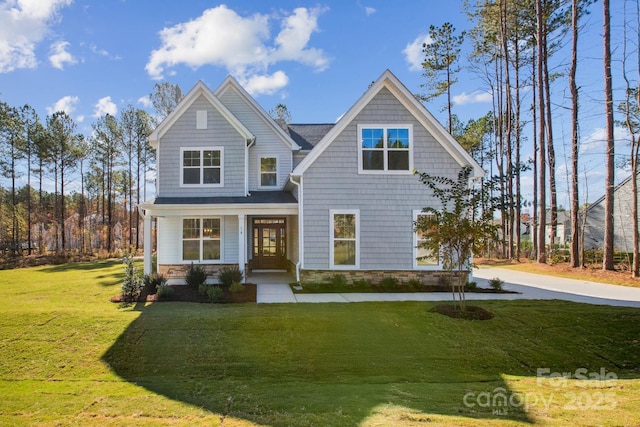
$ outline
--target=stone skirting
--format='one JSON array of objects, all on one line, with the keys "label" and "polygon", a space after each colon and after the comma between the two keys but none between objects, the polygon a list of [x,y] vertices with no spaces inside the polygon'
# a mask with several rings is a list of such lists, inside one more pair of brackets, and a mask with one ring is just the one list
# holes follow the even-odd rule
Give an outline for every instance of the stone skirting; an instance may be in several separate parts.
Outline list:
[{"label": "stone skirting", "polygon": [[[184,279],[186,276],[191,264],[160,264],[158,268],[159,273],[163,275],[168,279]],[[208,276],[218,277],[219,270],[225,267],[238,267],[238,264],[194,264],[204,269]]]},{"label": "stone skirting", "polygon": [[[330,283],[334,275],[343,275],[349,285],[356,281],[367,281],[373,284],[378,284],[386,277],[393,277],[398,280],[401,284],[413,280],[418,280],[426,286],[440,286],[450,288],[449,279],[458,280],[458,272],[450,272],[439,270],[300,270],[300,281],[303,283]],[[468,280],[469,275],[466,271],[462,272],[464,283]]]}]

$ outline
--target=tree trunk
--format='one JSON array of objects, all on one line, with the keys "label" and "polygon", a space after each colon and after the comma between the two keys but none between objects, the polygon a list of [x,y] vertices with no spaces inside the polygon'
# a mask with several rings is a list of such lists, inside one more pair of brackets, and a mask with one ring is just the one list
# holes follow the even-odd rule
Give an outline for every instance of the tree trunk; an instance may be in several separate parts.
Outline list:
[{"label": "tree trunk", "polygon": [[538,133],[539,139],[539,168],[538,175],[539,205],[538,236],[537,263],[546,263],[546,247],[545,243],[546,213],[546,175],[545,171],[546,167],[545,132],[546,128],[545,121],[545,94],[543,88],[544,84],[543,73],[543,60],[544,56],[543,41],[543,21],[542,0],[535,0],[537,30],[536,31],[537,55],[537,86],[539,121]]},{"label": "tree trunk", "polygon": [[543,35],[543,48],[544,52],[543,61],[543,74],[545,98],[545,109],[546,119],[545,123],[547,132],[547,147],[549,180],[550,200],[550,240],[549,253],[552,253],[557,233],[557,196],[555,170],[555,154],[552,127],[552,115],[551,111],[549,75],[548,64],[547,27],[545,21]]},{"label": "tree trunk", "polygon": [[578,167],[579,146],[578,123],[578,89],[576,83],[577,57],[578,29],[578,0],[572,0],[572,46],[571,63],[569,77],[569,82],[572,100],[572,165],[571,174],[572,178],[571,189],[571,267],[575,268],[580,266],[579,239],[579,197],[578,176],[579,172]]},{"label": "tree trunk", "polygon": [[615,171],[614,156],[614,126],[611,63],[610,28],[610,4],[609,0],[603,0],[603,22],[604,74],[605,107],[606,129],[606,143],[605,164],[606,170],[605,193],[604,232],[604,247],[603,270],[614,270],[614,175]]}]

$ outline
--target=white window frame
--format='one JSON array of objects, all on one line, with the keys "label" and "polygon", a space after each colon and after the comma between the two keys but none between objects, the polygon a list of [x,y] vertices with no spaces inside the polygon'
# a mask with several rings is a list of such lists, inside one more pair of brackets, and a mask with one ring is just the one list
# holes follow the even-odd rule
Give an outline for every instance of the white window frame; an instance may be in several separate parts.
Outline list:
[{"label": "white window frame", "polygon": [[[224,187],[224,147],[180,147],[180,157],[179,161],[180,167],[180,187],[191,188],[215,188]],[[204,168],[202,160],[204,151],[220,151],[220,183],[207,184],[203,184]],[[200,173],[200,184],[184,184],[184,153],[187,151],[200,151],[200,163],[199,167]]]},{"label": "white window frame", "polygon": [[[221,264],[224,259],[224,221],[223,217],[215,216],[186,216],[180,218],[180,258],[182,263],[196,263],[194,262],[205,264]],[[220,245],[220,259],[216,260],[203,260],[203,241],[214,241],[219,239]],[[216,219],[220,221],[220,239],[210,238],[205,238],[203,235],[203,219]],[[195,241],[199,241],[199,260],[186,260],[183,258],[184,254],[184,240]],[[184,238],[184,220],[191,220],[196,219],[200,221],[199,232],[199,238]]]},{"label": "white window frame", "polygon": [[[330,217],[330,246],[329,250],[330,254],[330,269],[341,270],[351,270],[360,268],[360,213],[359,209],[332,209],[329,211]],[[355,224],[356,228],[355,233],[355,265],[335,265],[334,255],[334,244],[336,240],[353,240],[351,239],[344,239],[336,238],[334,234],[335,230],[335,225],[334,218],[336,214],[350,214],[355,215]]]},{"label": "white window frame", "polygon": [[[279,184],[279,157],[274,155],[265,155],[259,157],[258,162],[258,187],[264,189],[274,189],[278,188]],[[266,159],[269,158],[274,158],[276,161],[276,172],[275,170],[276,177],[276,181],[275,185],[271,186],[267,185],[262,185],[262,172],[261,165],[262,159]]]},{"label": "white window frame", "polygon": [[421,210],[413,210],[413,219],[412,223],[413,231],[413,268],[417,270],[438,270],[442,269],[441,262],[441,257],[438,253],[438,261],[436,264],[420,265],[418,259],[418,245],[420,241],[425,239],[419,239],[418,232],[415,228],[419,216],[427,216],[431,214],[425,212]]},{"label": "white window frame", "polygon": [[[357,129],[358,159],[358,174],[384,174],[405,175],[413,173],[413,153],[414,149],[413,124],[358,124]],[[363,154],[362,139],[362,129],[382,129],[384,137],[384,145],[381,151],[383,152],[383,164],[384,166],[382,170],[375,170],[363,169]],[[408,129],[409,146],[408,149],[389,149],[387,139],[387,130],[390,129]],[[408,151],[408,170],[388,170],[388,155],[389,151]]]}]

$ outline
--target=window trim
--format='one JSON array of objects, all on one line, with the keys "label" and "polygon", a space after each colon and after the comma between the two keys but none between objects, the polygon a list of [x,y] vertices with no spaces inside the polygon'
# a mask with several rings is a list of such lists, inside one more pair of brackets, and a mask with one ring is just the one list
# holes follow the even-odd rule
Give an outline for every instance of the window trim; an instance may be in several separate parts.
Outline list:
[{"label": "window trim", "polygon": [[[413,124],[357,124],[358,164],[358,174],[381,174],[402,175],[413,174],[413,157],[414,145]],[[363,169],[363,157],[362,136],[362,129],[383,129],[383,133],[385,140],[385,145],[381,151],[384,153],[383,158],[384,169],[380,170],[375,170]],[[391,128],[396,129],[408,129],[409,144],[409,148],[406,150],[391,149],[391,151],[408,151],[409,155],[408,162],[408,170],[388,170],[388,152],[390,151],[387,145],[387,130]]]},{"label": "window trim", "polygon": [[[275,155],[265,155],[263,156],[259,156],[258,161],[258,176],[257,180],[258,188],[265,189],[277,189],[279,186],[279,157]],[[269,158],[274,158],[276,161],[276,172],[275,170],[276,178],[276,184],[271,186],[267,185],[262,185],[262,172],[261,165],[262,159],[266,159]]]},{"label": "window trim", "polygon": [[[179,162],[180,167],[180,187],[189,188],[217,188],[224,187],[224,147],[217,146],[213,147],[180,147],[180,154]],[[220,183],[210,184],[206,184],[202,183],[203,177],[203,171],[204,167],[202,163],[203,155],[204,151],[220,151]],[[200,172],[200,184],[184,184],[184,155],[185,151],[199,151],[201,160],[199,168]]]},{"label": "window trim", "polygon": [[422,265],[418,263],[418,247],[419,239],[417,230],[415,228],[419,216],[424,215],[431,215],[421,210],[413,210],[413,219],[412,223],[413,231],[413,268],[416,270],[442,270],[441,257],[438,253],[438,262],[435,264],[426,265]]},{"label": "window trim", "polygon": [[[223,240],[224,232],[224,221],[223,217],[217,216],[185,216],[180,218],[180,259],[182,263],[195,263],[195,262],[203,264],[219,264],[223,263],[224,257],[224,238]],[[220,221],[220,239],[208,238],[203,238],[203,219],[216,219]],[[203,260],[203,241],[214,241],[216,240],[220,241],[220,259],[216,260]],[[199,241],[199,260],[184,260],[184,244],[185,240],[192,241]],[[200,220],[199,233],[199,238],[184,238],[184,220],[191,220],[196,219]]]},{"label": "window trim", "polygon": [[[329,223],[330,227],[329,234],[330,239],[329,240],[330,245],[329,250],[330,259],[329,261],[331,270],[351,270],[360,268],[360,209],[331,209],[329,212]],[[336,265],[334,261],[335,253],[334,254],[336,238],[334,234],[335,230],[335,214],[351,214],[355,215],[355,224],[356,228],[355,233],[355,265]],[[338,238],[338,240],[352,240],[350,239],[342,239]]]}]

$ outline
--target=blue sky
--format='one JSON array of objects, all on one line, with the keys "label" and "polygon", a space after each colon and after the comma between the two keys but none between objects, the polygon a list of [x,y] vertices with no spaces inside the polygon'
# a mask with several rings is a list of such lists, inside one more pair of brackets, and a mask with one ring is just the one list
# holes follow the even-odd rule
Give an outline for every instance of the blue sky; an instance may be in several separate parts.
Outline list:
[{"label": "blue sky", "polygon": [[[335,122],[387,67],[412,91],[419,92],[424,79],[420,70],[421,46],[431,24],[438,26],[449,21],[460,31],[472,27],[461,8],[462,2],[429,0],[414,1],[350,0],[316,2],[288,1],[229,1],[223,4],[211,1],[73,0],[0,0],[0,100],[15,106],[30,103],[42,117],[57,110],[65,110],[77,121],[79,131],[89,134],[95,118],[106,113],[116,114],[129,104],[147,109],[147,97],[156,82],[166,81],[179,84],[185,93],[200,79],[213,89],[230,73],[237,78],[267,111],[280,102],[287,105],[295,122]],[[597,3],[585,20],[581,43],[582,53],[578,79],[583,89],[582,134],[585,172],[594,181],[588,199],[596,199],[602,172],[602,77],[601,5]],[[472,72],[463,69],[454,90],[454,112],[464,120],[480,117],[492,108],[482,79]],[[562,76],[554,86],[557,122],[556,145],[561,157],[569,141],[569,123],[564,119],[569,102],[566,92],[566,78]],[[614,46],[620,55],[623,0],[612,0]],[[437,99],[426,105],[444,124],[443,99]],[[560,53],[552,65],[557,72],[568,69],[568,55]],[[614,69],[614,87],[621,88],[619,64]],[[622,142],[620,153],[627,153]],[[563,173],[562,158],[558,169]]]}]

